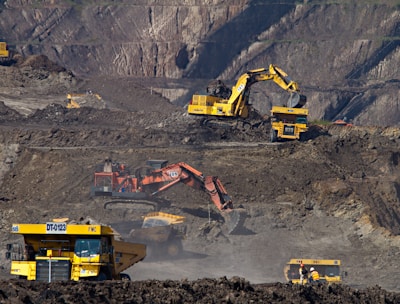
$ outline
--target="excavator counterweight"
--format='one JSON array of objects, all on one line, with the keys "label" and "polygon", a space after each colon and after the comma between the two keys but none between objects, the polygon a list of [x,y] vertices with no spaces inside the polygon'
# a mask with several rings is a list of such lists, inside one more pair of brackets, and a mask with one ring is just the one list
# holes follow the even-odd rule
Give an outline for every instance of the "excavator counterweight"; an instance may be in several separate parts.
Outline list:
[{"label": "excavator counterweight", "polygon": [[[116,203],[120,204],[124,202],[131,204],[147,202],[147,204],[153,201],[157,205],[157,194],[167,190],[177,184],[182,183],[191,187],[205,192],[209,194],[210,198],[223,217],[229,233],[239,230],[243,223],[246,216],[244,209],[235,209],[231,199],[219,178],[215,176],[205,176],[198,170],[183,162],[168,165],[166,160],[148,160],[147,166],[137,169],[135,175],[131,173],[124,164],[120,164],[107,159],[101,169],[96,170],[94,177],[94,184],[91,189],[91,196],[105,196],[117,199]],[[104,207],[109,209],[114,201],[108,201]]]}]

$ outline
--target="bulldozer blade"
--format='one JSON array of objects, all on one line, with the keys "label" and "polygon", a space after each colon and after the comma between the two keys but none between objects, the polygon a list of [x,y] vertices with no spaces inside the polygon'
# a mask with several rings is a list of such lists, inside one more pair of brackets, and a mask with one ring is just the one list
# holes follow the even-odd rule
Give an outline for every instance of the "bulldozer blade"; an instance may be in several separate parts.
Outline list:
[{"label": "bulldozer blade", "polygon": [[238,209],[233,209],[229,211],[222,214],[224,218],[225,224],[227,231],[228,234],[232,234],[239,233],[240,231],[243,227],[244,222],[247,216],[247,213],[244,208],[236,208]]}]

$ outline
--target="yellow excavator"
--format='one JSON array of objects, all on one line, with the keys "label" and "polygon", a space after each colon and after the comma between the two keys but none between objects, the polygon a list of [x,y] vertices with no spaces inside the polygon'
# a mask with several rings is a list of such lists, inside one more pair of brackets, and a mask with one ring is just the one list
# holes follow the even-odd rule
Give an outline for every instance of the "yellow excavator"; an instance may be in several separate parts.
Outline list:
[{"label": "yellow excavator", "polygon": [[[288,92],[290,96],[286,106],[282,107],[273,107],[272,112],[273,120],[271,132],[271,141],[275,141],[281,138],[294,139],[300,139],[300,134],[307,131],[307,121],[308,109],[301,109],[307,101],[306,96],[301,94],[297,83],[291,79],[283,70],[276,66],[271,64],[268,70],[265,68],[250,70],[240,76],[232,90],[227,87],[221,80],[217,80],[209,84],[207,88],[207,95],[201,95],[197,94],[193,95],[188,107],[188,114],[205,116],[209,118],[222,118],[245,119],[249,117],[250,111],[249,97],[250,93],[250,88],[254,83],[271,80],[284,90]],[[286,122],[290,122],[288,126]]]},{"label": "yellow excavator", "polygon": [[236,117],[247,118],[249,114],[249,95],[251,85],[258,82],[272,80],[283,89],[290,93],[290,100],[289,104],[293,107],[300,104],[304,105],[306,101],[306,97],[299,94],[298,84],[290,79],[284,71],[278,67],[271,64],[268,70],[265,68],[250,70],[239,77],[235,86],[230,90],[224,85],[222,81],[218,80],[210,85],[207,89],[208,95],[193,95],[192,99],[188,107],[188,113],[198,115],[206,115],[226,117]]}]

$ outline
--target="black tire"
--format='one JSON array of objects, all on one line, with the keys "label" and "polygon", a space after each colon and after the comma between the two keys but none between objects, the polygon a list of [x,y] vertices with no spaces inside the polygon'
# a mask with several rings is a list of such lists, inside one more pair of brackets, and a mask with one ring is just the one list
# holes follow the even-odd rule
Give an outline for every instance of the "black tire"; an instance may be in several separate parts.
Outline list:
[{"label": "black tire", "polygon": [[107,275],[103,272],[101,271],[97,277],[95,277],[95,281],[103,281],[107,280]]},{"label": "black tire", "polygon": [[183,248],[181,240],[173,240],[168,243],[166,247],[166,252],[169,258],[176,258],[180,255],[183,250]]},{"label": "black tire", "polygon": [[277,131],[273,129],[271,129],[270,134],[270,142],[272,143],[277,142]]},{"label": "black tire", "polygon": [[125,273],[120,273],[120,277],[122,281],[131,281],[131,279],[129,275]]}]

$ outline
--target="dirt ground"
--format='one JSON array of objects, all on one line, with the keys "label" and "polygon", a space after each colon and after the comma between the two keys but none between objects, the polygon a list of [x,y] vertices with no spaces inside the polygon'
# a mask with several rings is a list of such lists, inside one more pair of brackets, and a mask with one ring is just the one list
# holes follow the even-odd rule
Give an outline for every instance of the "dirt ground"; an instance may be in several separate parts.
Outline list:
[{"label": "dirt ground", "polygon": [[[126,238],[132,226],[147,210],[142,206],[109,210],[103,209],[104,199],[89,197],[95,166],[108,157],[136,168],[149,159],[167,159],[170,163],[185,162],[207,175],[218,175],[232,198],[235,207],[243,206],[247,213],[244,230],[237,234],[225,234],[223,219],[211,203],[206,194],[183,185],[178,185],[161,194],[160,198],[168,202],[161,210],[186,216],[187,234],[183,253],[179,258],[140,262],[127,270],[134,282],[119,282],[48,284],[10,280],[9,261],[4,260],[5,248],[0,248],[2,281],[0,297],[2,303],[195,303],[242,303],[246,302],[301,303],[398,303],[400,288],[399,266],[400,255],[399,154],[400,128],[313,126],[308,141],[269,144],[268,121],[253,130],[214,129],[201,126],[198,117],[188,116],[183,109],[173,105],[159,95],[136,84],[130,79],[99,79],[79,80],[66,71],[48,64],[35,65],[36,60],[47,60],[41,57],[21,61],[18,65],[0,67],[4,75],[0,92],[0,176],[2,183],[0,194],[0,239],[3,245],[15,239],[8,233],[12,223],[39,223],[58,217],[78,218],[88,216],[112,226]],[[295,286],[284,282],[283,267],[290,258],[315,258],[340,259],[347,274],[342,285]],[[107,109],[82,108],[66,110],[64,101],[67,92],[82,92],[89,89],[101,95],[107,103]]]}]

